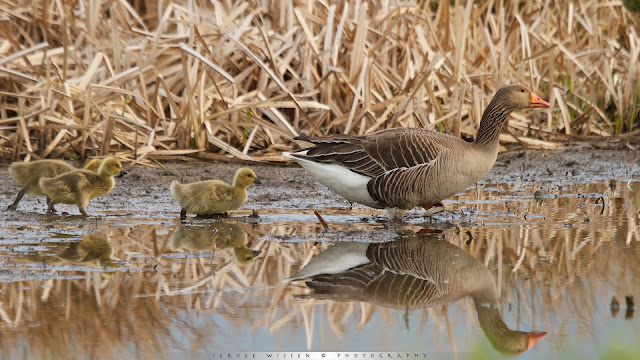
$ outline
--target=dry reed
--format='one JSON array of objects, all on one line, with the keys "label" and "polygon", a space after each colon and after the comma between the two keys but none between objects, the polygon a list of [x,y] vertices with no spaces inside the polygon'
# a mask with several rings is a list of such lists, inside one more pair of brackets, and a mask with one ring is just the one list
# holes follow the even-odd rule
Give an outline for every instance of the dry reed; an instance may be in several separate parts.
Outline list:
[{"label": "dry reed", "polygon": [[501,142],[530,147],[557,148],[567,143],[615,141],[634,148],[638,138],[640,78],[638,19],[619,2],[495,1],[428,1],[392,3],[384,1],[229,1],[177,0],[159,3],[151,0],[85,1],[45,1],[1,1],[0,44],[0,157],[8,161],[22,158],[103,156],[110,152],[145,164],[157,156],[203,156],[203,152],[216,152],[219,159],[280,160],[279,151],[295,147],[291,137],[301,133],[321,135],[336,133],[364,134],[390,127],[425,127],[473,138],[484,106],[498,87],[507,83],[522,83],[550,100],[553,108],[545,112],[514,114]]}]

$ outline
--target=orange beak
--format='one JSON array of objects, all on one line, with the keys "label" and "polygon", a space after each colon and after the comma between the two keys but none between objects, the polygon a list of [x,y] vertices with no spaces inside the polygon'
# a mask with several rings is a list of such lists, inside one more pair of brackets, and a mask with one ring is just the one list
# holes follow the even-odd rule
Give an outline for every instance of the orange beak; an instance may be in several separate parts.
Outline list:
[{"label": "orange beak", "polygon": [[530,348],[536,343],[543,339],[547,334],[546,332],[529,332],[527,338],[528,336],[528,349]]},{"label": "orange beak", "polygon": [[546,108],[550,107],[550,104],[547,102],[543,100],[532,92],[531,93],[531,103],[530,107],[533,108]]}]

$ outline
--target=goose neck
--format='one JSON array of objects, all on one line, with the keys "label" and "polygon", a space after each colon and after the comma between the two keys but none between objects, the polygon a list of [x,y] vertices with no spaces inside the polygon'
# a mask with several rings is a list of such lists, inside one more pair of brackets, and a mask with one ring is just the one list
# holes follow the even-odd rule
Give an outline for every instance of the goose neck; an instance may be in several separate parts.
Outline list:
[{"label": "goose neck", "polygon": [[502,319],[497,302],[487,301],[489,299],[474,298],[474,302],[476,309],[480,326],[486,334],[497,335],[504,334],[510,331]]},{"label": "goose neck", "polygon": [[499,101],[492,101],[485,110],[482,117],[476,138],[475,143],[481,145],[489,146],[493,145],[497,145],[500,133],[503,126],[513,109],[504,105]]}]

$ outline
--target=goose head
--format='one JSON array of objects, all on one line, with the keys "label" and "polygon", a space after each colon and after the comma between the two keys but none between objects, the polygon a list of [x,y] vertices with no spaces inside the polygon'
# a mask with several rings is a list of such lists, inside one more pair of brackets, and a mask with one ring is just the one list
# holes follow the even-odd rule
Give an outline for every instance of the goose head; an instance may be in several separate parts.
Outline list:
[{"label": "goose head", "polygon": [[492,101],[500,104],[507,108],[514,109],[537,108],[546,108],[550,106],[550,104],[543,100],[525,87],[521,85],[508,85],[499,89],[495,95]]},{"label": "goose head", "polygon": [[522,85],[508,85],[499,89],[485,110],[482,117],[475,142],[482,145],[492,145],[497,155],[497,147],[499,136],[502,126],[506,123],[511,112],[518,109],[535,108],[545,108],[551,106],[546,102]]},{"label": "goose head", "polygon": [[543,339],[548,334],[545,332],[534,332],[510,331],[510,333],[505,334],[501,337],[493,337],[488,334],[486,335],[495,349],[501,353],[507,355],[519,355],[532,347],[536,343]]},{"label": "goose head", "polygon": [[245,188],[254,184],[261,184],[261,181],[257,177],[254,171],[248,168],[241,168],[236,171],[234,182],[234,187],[238,187]]}]

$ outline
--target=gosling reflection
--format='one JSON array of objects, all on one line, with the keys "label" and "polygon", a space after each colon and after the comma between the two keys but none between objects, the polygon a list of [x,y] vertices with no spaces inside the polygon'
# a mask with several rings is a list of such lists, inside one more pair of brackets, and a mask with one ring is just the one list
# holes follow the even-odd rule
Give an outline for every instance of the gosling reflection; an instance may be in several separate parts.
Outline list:
[{"label": "gosling reflection", "polygon": [[[81,241],[76,242],[56,244],[54,249],[50,251],[41,251],[21,257],[20,260],[27,262],[36,262],[48,265],[82,265],[96,267],[118,268],[118,265],[113,257],[113,248],[109,240],[103,237],[93,234],[85,234]],[[113,276],[115,272],[102,273],[103,276]]]},{"label": "gosling reflection", "polygon": [[191,226],[179,225],[170,237],[170,246],[173,251],[179,250],[186,251],[200,251],[207,250],[213,252],[224,249],[233,248],[234,256],[238,264],[245,264],[250,262],[260,254],[260,250],[253,250],[247,247],[248,237],[246,232],[237,224],[225,222],[217,222],[204,226]]},{"label": "gosling reflection", "polygon": [[365,243],[351,242],[337,243],[315,257],[288,281],[307,279],[306,285],[314,291],[309,297],[345,301],[356,301],[371,302],[381,306],[404,309],[423,308],[447,304],[469,296],[473,299],[481,328],[495,349],[505,354],[520,354],[545,337],[547,332],[526,332],[510,330],[501,318],[495,282],[489,269],[461,248],[429,235],[412,235],[387,243]]}]

